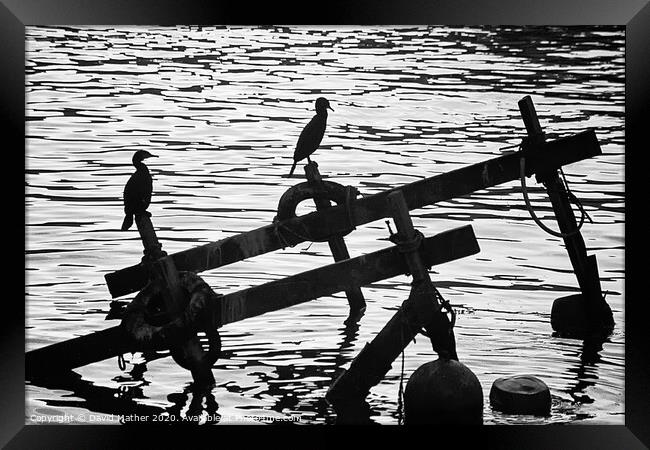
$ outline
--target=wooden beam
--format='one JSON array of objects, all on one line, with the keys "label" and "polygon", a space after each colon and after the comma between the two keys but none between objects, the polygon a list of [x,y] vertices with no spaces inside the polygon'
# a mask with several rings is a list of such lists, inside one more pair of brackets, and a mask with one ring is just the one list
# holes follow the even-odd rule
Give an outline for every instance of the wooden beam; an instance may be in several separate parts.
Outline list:
[{"label": "wooden beam", "polygon": [[[222,298],[221,325],[223,325],[309,301],[313,299],[346,290],[353,286],[361,286],[409,272],[408,266],[395,246],[372,253],[346,260],[286,278],[226,295]],[[472,227],[468,225],[443,232],[432,237],[425,238],[419,253],[424,263],[429,267],[468,256],[480,252]]]},{"label": "wooden beam", "polygon": [[[519,160],[524,155],[529,173],[553,169],[602,154],[593,129],[578,134],[540,145],[542,151],[526,153],[515,152],[438,175],[353,201],[353,224],[357,226],[390,216],[386,201],[388,195],[399,188],[403,192],[409,209],[416,209],[439,202],[470,194],[476,191],[519,179]],[[178,270],[199,272],[212,269],[303,242],[312,236],[329,236],[349,230],[348,216],[345,205],[338,205],[324,210],[270,225],[176,253],[171,255]],[[148,279],[143,266],[139,264],[105,275],[107,286],[113,298],[136,292],[144,286]]]},{"label": "wooden beam", "polygon": [[93,362],[97,362],[123,354],[132,350],[130,342],[120,326],[115,326],[104,330],[78,337],[30,351],[25,353],[25,366],[26,376],[29,377],[33,374],[54,371],[67,370],[86,365]]},{"label": "wooden beam", "polygon": [[[220,317],[216,327],[287,307],[345,290],[352,286],[361,286],[408,272],[408,268],[396,247],[392,247],[309,271],[286,278],[226,295],[222,299]],[[121,327],[117,326],[98,332],[34,350],[26,353],[26,371],[71,369],[119,355],[133,350],[132,344],[123,333]],[[468,225],[438,234],[424,239],[420,253],[426,265],[431,266],[465,257],[480,252],[472,227]]]}]

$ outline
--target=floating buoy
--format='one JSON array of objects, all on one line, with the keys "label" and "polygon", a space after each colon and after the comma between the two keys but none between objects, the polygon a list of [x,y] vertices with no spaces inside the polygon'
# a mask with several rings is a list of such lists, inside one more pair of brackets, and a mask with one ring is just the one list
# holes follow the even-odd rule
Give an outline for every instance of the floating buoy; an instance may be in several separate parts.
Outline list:
[{"label": "floating buoy", "polygon": [[564,334],[573,335],[578,335],[583,334],[588,327],[588,323],[585,309],[584,300],[582,294],[576,294],[556,299],[553,303],[551,311],[551,325],[554,331]]},{"label": "floating buoy", "polygon": [[586,303],[582,294],[575,294],[568,296],[556,299],[553,303],[551,311],[551,325],[553,330],[564,336],[573,337],[582,337],[593,334],[610,334],[613,328],[613,323],[611,310],[605,301],[594,306],[590,317],[590,312],[587,308]]},{"label": "floating buoy", "polygon": [[472,424],[481,425],[483,421],[483,395],[480,382],[473,372],[460,362],[453,360],[438,359],[438,360],[421,365],[411,376],[407,384],[404,394],[404,421],[405,425],[418,424]]},{"label": "floating buoy", "polygon": [[493,408],[502,412],[512,414],[520,414],[549,415],[551,407],[551,398],[549,389],[545,383],[540,379],[530,375],[518,375],[500,378],[494,381],[490,393],[490,402]]}]

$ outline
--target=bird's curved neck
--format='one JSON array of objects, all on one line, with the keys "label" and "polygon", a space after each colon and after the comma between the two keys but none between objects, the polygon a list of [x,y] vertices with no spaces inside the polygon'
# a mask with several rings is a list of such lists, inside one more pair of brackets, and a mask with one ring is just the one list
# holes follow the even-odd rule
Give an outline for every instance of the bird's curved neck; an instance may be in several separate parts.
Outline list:
[{"label": "bird's curved neck", "polygon": [[134,162],[133,164],[136,168],[137,169],[135,170],[148,172],[148,169],[146,165],[141,161],[137,161],[139,162]]},{"label": "bird's curved neck", "polygon": [[328,114],[327,109],[323,108],[325,109],[318,110],[316,111],[316,115],[320,117],[327,118]]}]

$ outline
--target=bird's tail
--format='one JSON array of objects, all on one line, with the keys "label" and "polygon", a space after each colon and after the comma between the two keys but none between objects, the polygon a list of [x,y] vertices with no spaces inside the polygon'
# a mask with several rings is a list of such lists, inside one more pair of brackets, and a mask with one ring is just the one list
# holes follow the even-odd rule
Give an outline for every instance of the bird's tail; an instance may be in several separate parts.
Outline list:
[{"label": "bird's tail", "polygon": [[128,230],[132,225],[133,223],[133,215],[131,214],[127,214],[125,217],[121,227],[121,230],[124,231]]},{"label": "bird's tail", "polygon": [[297,163],[297,161],[294,161],[289,174],[288,176],[291,177],[296,167]]}]

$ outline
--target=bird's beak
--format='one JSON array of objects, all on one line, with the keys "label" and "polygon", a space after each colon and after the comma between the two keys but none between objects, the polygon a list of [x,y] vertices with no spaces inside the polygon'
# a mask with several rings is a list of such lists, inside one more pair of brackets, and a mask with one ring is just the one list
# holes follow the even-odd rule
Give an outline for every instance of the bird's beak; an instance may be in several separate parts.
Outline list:
[{"label": "bird's beak", "polygon": [[158,155],[149,154],[147,157],[147,158],[152,157],[158,157]]},{"label": "bird's beak", "polygon": [[328,109],[332,111],[334,111],[332,107],[328,105],[327,108]]}]

